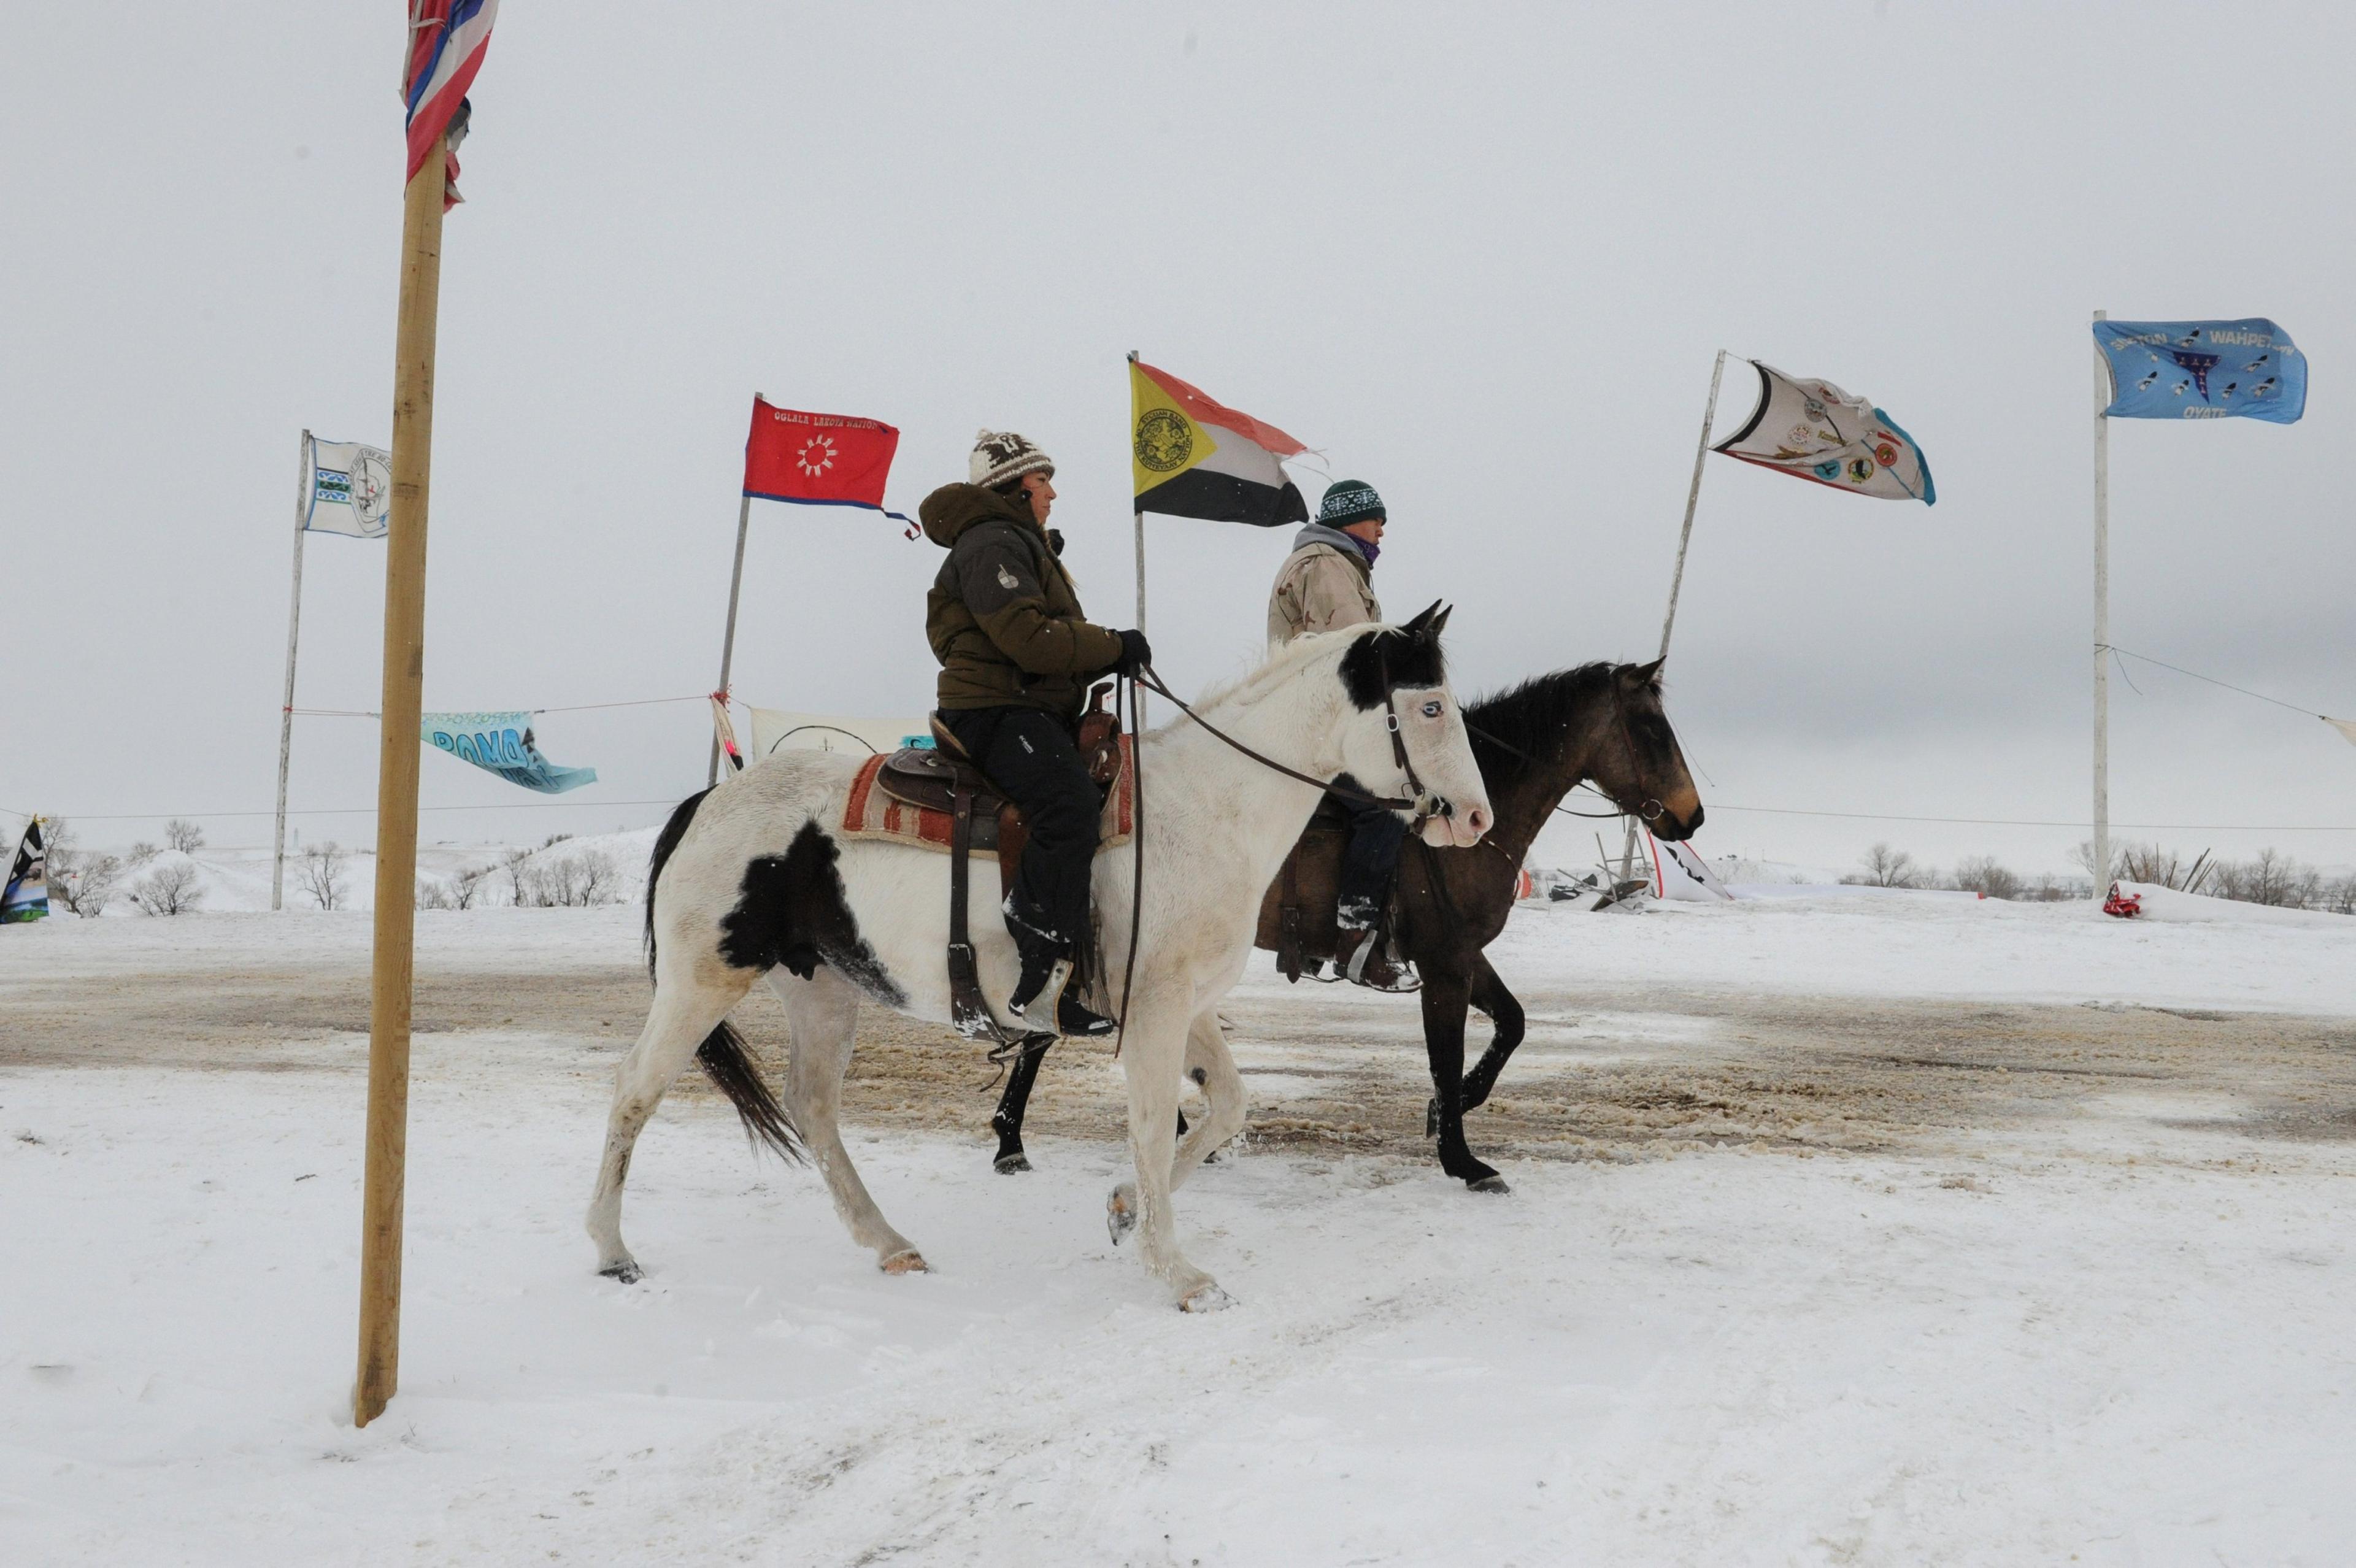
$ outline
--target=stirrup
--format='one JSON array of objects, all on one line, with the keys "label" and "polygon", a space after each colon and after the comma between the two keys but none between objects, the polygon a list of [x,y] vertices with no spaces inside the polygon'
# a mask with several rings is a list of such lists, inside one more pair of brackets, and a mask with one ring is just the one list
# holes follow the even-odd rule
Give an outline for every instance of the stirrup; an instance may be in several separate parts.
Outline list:
[{"label": "stirrup", "polygon": [[[1404,961],[1398,957],[1387,935],[1369,928],[1352,952],[1346,965],[1339,965],[1341,976],[1355,984],[1387,994],[1409,994],[1420,989],[1420,979]],[[1369,963],[1380,950],[1380,965],[1372,977],[1367,973]]]}]

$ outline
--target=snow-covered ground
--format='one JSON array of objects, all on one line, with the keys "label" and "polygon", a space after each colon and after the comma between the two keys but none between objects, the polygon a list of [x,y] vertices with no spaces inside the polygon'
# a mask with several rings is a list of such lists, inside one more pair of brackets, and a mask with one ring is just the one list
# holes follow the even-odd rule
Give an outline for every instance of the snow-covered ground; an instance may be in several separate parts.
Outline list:
[{"label": "snow-covered ground", "polygon": [[[886,1278],[842,1236],[812,1175],[756,1160],[713,1101],[674,1098],[641,1142],[626,1223],[650,1279],[633,1288],[595,1278],[579,1226],[618,1041],[496,1020],[417,1039],[402,1394],[374,1426],[349,1426],[363,1042],[347,1031],[277,1049],[266,1072],[227,1064],[56,1066],[7,1029],[10,998],[85,986],[93,1001],[239,972],[351,976],[366,960],[368,921],[353,915],[60,921],[0,932],[0,1525],[11,1563],[742,1562],[770,1563],[2341,1563],[2356,1532],[2356,1258],[2350,1246],[2356,1104],[2346,1058],[2356,1021],[2356,920],[2340,929],[2122,923],[2079,906],[1829,899],[1595,915],[1524,909],[1492,955],[1534,1006],[1530,1071],[1584,1039],[1724,1069],[1741,1043],[1647,1022],[1723,997],[1901,1008],[1926,998],[2234,1014],[2244,1043],[2300,1013],[2323,1136],[2268,1136],[2211,1076],[2197,1093],[2163,1076],[2104,1078],[2026,1118],[1954,1127],[1896,1153],[1698,1144],[1614,1160],[1504,1158],[1511,1198],[1470,1195],[1421,1159],[1244,1146],[1181,1195],[1181,1233],[1243,1306],[1206,1320],[1173,1314],[1100,1223],[1122,1150],[1105,1137],[1031,1138],[1037,1175],[1000,1179],[980,1159],[981,1098],[968,1136],[872,1128],[852,1142],[871,1188],[939,1272]],[[420,972],[621,971],[637,962],[635,910],[433,912],[421,919]],[[1240,989],[1245,1067],[1284,1064],[1283,1025],[1412,1030],[1413,1005],[1255,975]]]}]

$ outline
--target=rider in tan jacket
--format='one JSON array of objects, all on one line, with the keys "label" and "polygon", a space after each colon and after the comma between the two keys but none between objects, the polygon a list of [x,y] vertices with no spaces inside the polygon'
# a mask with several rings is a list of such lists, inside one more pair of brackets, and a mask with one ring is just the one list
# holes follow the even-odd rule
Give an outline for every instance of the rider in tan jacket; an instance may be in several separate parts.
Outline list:
[{"label": "rider in tan jacket", "polygon": [[[1361,481],[1343,481],[1327,488],[1317,517],[1296,536],[1294,550],[1280,567],[1269,599],[1268,630],[1272,647],[1306,633],[1324,632],[1381,620],[1381,610],[1371,586],[1371,573],[1387,517],[1378,492]],[[1384,928],[1407,826],[1393,811],[1343,803],[1352,823],[1339,879],[1337,921],[1342,932],[1336,966],[1352,981],[1381,990],[1413,989],[1412,975],[1397,960]],[[1356,782],[1345,775],[1335,782],[1356,787]]]}]

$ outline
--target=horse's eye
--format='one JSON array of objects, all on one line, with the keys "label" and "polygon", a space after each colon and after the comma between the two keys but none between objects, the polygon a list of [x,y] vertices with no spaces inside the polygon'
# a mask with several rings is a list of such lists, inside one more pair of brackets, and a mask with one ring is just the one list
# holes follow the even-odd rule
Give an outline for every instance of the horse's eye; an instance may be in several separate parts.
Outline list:
[{"label": "horse's eye", "polygon": [[1428,718],[1438,718],[1442,714],[1444,706],[1442,702],[1437,699],[1426,701],[1422,708],[1422,714]]}]

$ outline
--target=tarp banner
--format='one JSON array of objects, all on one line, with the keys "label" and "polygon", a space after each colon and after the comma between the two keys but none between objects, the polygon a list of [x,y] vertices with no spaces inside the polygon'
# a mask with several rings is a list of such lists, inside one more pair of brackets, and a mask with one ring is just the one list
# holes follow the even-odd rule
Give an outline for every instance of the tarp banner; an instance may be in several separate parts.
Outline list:
[{"label": "tarp banner", "polygon": [[0,924],[42,920],[49,913],[46,883],[46,850],[38,817],[28,822],[4,884],[0,889]]},{"label": "tarp banner", "polygon": [[1686,843],[1660,841],[1647,832],[1655,869],[1654,895],[1664,900],[1696,901],[1729,901],[1736,897],[1719,880],[1706,861]]},{"label": "tarp banner", "polygon": [[303,456],[300,493],[305,496],[304,529],[369,539],[384,538],[389,530],[390,453],[359,443],[327,442],[306,436]]},{"label": "tarp banner", "polygon": [[2233,320],[2169,322],[2096,321],[2092,331],[2110,371],[2114,399],[2104,413],[2113,418],[2183,420],[2247,418],[2279,423],[2295,422],[2303,416],[2308,372],[2306,357],[2275,323],[2263,317]]},{"label": "tarp banner", "polygon": [[1718,453],[1843,491],[1880,498],[1935,503],[1935,490],[1926,461],[1912,437],[1878,407],[1825,380],[1795,378],[1756,360],[1751,362],[1762,379],[1758,405],[1733,435],[1713,447]]},{"label": "tarp banner", "polygon": [[425,744],[482,768],[520,786],[548,794],[562,793],[596,781],[594,767],[560,767],[549,762],[536,748],[531,710],[477,712],[429,712],[422,715],[422,739]]},{"label": "tarp banner", "polygon": [[2356,744],[2356,720],[2331,719],[2327,717],[2324,721],[2335,727],[2352,744]]}]

